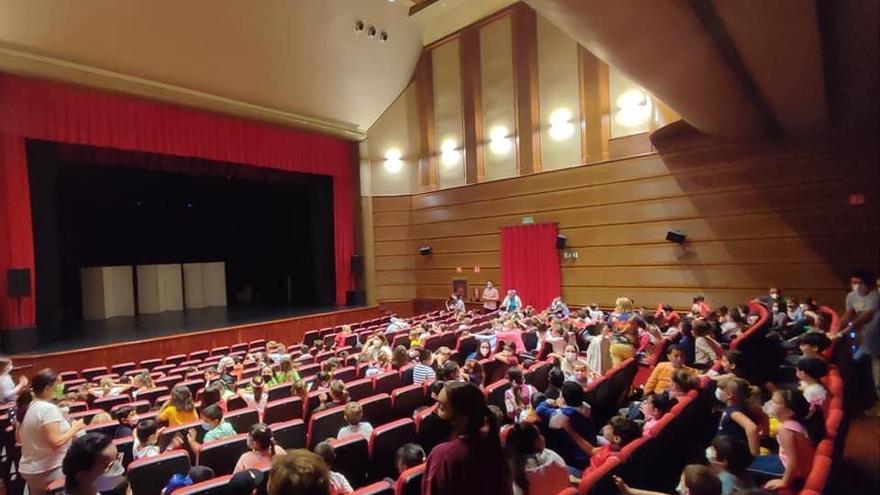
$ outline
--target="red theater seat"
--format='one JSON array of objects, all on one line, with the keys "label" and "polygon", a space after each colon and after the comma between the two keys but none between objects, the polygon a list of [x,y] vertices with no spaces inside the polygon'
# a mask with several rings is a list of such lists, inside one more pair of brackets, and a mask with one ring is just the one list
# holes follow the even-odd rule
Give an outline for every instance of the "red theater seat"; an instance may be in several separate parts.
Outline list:
[{"label": "red theater seat", "polygon": [[282,383],[277,385],[271,386],[268,390],[268,400],[271,401],[278,400],[284,398],[290,397],[291,393],[292,383]]},{"label": "red theater seat", "polygon": [[408,469],[399,475],[395,487],[395,495],[421,495],[422,491],[422,482],[425,470],[425,465],[424,463]]},{"label": "red theater seat", "polygon": [[361,435],[353,435],[340,439],[334,439],[330,441],[335,454],[335,458],[333,470],[342,473],[353,487],[357,487],[361,486],[366,482],[368,463],[364,461],[369,458],[369,443],[367,439]]},{"label": "red theater seat", "polygon": [[115,374],[123,375],[127,372],[131,370],[136,369],[137,367],[136,363],[132,362],[121,363],[112,365],[110,369],[112,373],[117,373]]},{"label": "red theater seat", "polygon": [[253,425],[260,422],[259,414],[255,408],[248,408],[240,410],[227,413],[224,417],[225,421],[229,422],[238,433],[247,433]]},{"label": "red theater seat", "polygon": [[389,418],[391,414],[391,399],[389,394],[377,394],[358,401],[363,408],[364,420],[374,425],[385,423]]},{"label": "red theater seat", "polygon": [[166,357],[163,362],[167,365],[173,365],[178,366],[186,360],[186,355],[182,354],[177,354],[170,356]]},{"label": "red theater seat", "polygon": [[352,381],[356,379],[356,367],[347,366],[349,367],[338,368],[333,374],[333,378],[344,382],[348,382]]},{"label": "red theater seat", "polygon": [[337,406],[314,414],[310,419],[307,434],[307,444],[309,449],[313,449],[316,444],[329,438],[336,438],[339,430],[346,425],[343,415],[345,406]]},{"label": "red theater seat", "polygon": [[391,484],[386,481],[379,481],[354,491],[351,495],[395,495],[395,491]]},{"label": "red theater seat", "polygon": [[303,416],[303,405],[301,397],[287,397],[267,403],[263,415],[263,422],[268,424],[287,421],[295,419],[301,419]]},{"label": "red theater seat", "polygon": [[64,371],[60,373],[59,372],[59,376],[62,381],[62,382],[66,382],[79,379],[79,373],[76,371]]},{"label": "red theater seat", "polygon": [[82,378],[88,381],[93,381],[96,377],[108,374],[108,369],[105,367],[93,367],[91,368],[87,368],[82,370],[81,374]]},{"label": "red theater seat", "polygon": [[611,479],[610,473],[614,470],[621,464],[621,460],[616,457],[610,457],[596,469],[584,471],[579,484],[577,492],[585,494],[590,493],[617,493],[617,490]]},{"label": "red theater seat", "polygon": [[394,459],[395,453],[402,445],[416,441],[415,423],[410,419],[401,419],[378,427],[373,430],[370,442],[370,474],[373,479],[379,479],[387,477],[394,477],[396,470]]},{"label": "red theater seat", "polygon": [[373,394],[374,388],[374,384],[371,378],[360,379],[351,381],[346,384],[346,389],[351,400],[359,400],[367,397]]},{"label": "red theater seat", "polygon": [[823,455],[815,455],[813,461],[813,463],[804,488],[818,492],[823,493],[829,476],[832,464],[831,458]]},{"label": "red theater seat", "polygon": [[247,434],[239,434],[235,436],[219,440],[204,443],[198,455],[198,464],[209,467],[214,471],[215,475],[219,475],[232,474],[234,468],[240,456],[250,450],[247,445]]},{"label": "red theater seat", "polygon": [[503,379],[489,385],[485,389],[485,394],[489,405],[494,405],[500,408],[502,412],[507,413],[504,398],[505,392],[511,388],[510,382],[507,379]]},{"label": "red theater seat", "polygon": [[424,404],[425,400],[425,393],[424,388],[420,385],[409,385],[395,389],[391,394],[392,414],[395,419],[406,418],[410,418],[415,410]]},{"label": "red theater seat", "polygon": [[189,353],[187,359],[190,361],[202,361],[209,357],[209,352],[207,349],[194,351]]},{"label": "red theater seat", "polygon": [[158,456],[138,460],[131,463],[128,468],[127,475],[132,495],[159,495],[172,476],[177,473],[186,473],[190,467],[189,455],[184,451],[175,451],[162,454]]},{"label": "red theater seat", "polygon": [[398,371],[389,371],[377,375],[373,377],[374,383],[374,393],[390,393],[396,388],[400,386],[400,375]]},{"label": "red theater seat", "polygon": [[140,391],[137,394],[137,399],[140,401],[146,401],[156,405],[156,406],[160,406],[162,404],[156,404],[156,401],[159,397],[170,393],[169,387],[164,386],[157,386],[157,387]]},{"label": "red theater seat", "polygon": [[98,398],[93,401],[93,408],[103,409],[108,412],[114,407],[119,405],[131,403],[131,398],[127,396],[111,396],[107,397]]},{"label": "red theater seat", "polygon": [[300,419],[293,420],[279,423],[274,423],[269,425],[273,433],[273,437],[278,445],[286,450],[302,448],[306,448],[306,430],[305,423]]},{"label": "red theater seat", "polygon": [[209,480],[179,488],[173,492],[173,495],[227,495],[227,485],[233,476],[229,475],[225,475],[223,476],[218,476]]}]

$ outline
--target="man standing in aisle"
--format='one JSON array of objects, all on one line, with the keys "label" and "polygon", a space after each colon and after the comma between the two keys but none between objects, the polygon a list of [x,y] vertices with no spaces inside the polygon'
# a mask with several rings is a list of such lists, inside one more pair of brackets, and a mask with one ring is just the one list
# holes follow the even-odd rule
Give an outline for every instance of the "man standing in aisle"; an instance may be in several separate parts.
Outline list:
[{"label": "man standing in aisle", "polygon": [[501,304],[501,309],[508,312],[514,312],[522,309],[523,304],[521,298],[517,295],[517,291],[515,289],[511,289],[507,291],[507,295]]},{"label": "man standing in aisle", "polygon": [[499,299],[499,294],[498,290],[494,287],[491,281],[488,281],[482,295],[483,307],[485,312],[488,313],[495,311],[497,307]]}]

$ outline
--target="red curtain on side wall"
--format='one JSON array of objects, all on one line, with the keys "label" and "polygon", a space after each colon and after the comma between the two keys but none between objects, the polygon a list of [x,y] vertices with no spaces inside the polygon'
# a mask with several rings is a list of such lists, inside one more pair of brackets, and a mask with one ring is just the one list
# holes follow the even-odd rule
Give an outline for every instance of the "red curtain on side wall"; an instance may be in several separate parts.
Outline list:
[{"label": "red curtain on side wall", "polygon": [[22,319],[18,321],[16,303],[6,298],[5,269],[14,267],[33,267],[33,240],[31,229],[30,202],[24,139],[29,138],[68,143],[231,162],[243,165],[331,176],[333,183],[336,295],[337,304],[345,304],[345,290],[352,288],[350,258],[354,251],[354,179],[357,145],[344,139],[257,122],[59,83],[0,74],[0,275],[0,328],[34,325],[34,301],[32,297],[22,301]]},{"label": "red curtain on side wall", "polygon": [[502,283],[505,290],[516,289],[524,304],[531,305],[540,310],[547,307],[553,299],[561,294],[561,281],[559,255],[556,248],[557,224],[535,224],[502,227],[502,258],[501,262],[502,274]]}]

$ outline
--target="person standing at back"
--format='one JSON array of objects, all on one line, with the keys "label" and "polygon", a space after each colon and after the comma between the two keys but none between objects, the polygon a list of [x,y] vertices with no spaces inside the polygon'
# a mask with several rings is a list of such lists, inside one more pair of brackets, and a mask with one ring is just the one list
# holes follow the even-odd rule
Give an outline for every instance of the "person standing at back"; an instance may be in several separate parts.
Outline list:
[{"label": "person standing at back", "polygon": [[438,397],[438,414],[452,425],[452,439],[436,446],[431,452],[427,460],[422,485],[422,495],[513,495],[508,466],[500,442],[497,419],[488,408],[484,394],[478,387],[468,383],[456,382],[446,384]]},{"label": "person standing at back", "polygon": [[482,297],[484,312],[489,313],[495,311],[497,308],[500,296],[498,291],[493,285],[491,281],[488,281],[484,290],[483,289]]}]

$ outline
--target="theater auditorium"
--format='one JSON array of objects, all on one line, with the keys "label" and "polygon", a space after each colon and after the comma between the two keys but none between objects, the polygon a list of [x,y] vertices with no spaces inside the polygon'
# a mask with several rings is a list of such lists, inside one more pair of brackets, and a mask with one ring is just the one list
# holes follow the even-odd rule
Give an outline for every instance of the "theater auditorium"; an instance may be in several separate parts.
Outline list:
[{"label": "theater auditorium", "polygon": [[0,495],[770,495],[869,494],[880,485],[880,155],[880,0],[0,0]]}]

